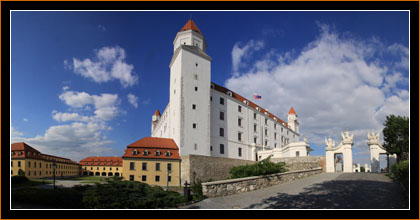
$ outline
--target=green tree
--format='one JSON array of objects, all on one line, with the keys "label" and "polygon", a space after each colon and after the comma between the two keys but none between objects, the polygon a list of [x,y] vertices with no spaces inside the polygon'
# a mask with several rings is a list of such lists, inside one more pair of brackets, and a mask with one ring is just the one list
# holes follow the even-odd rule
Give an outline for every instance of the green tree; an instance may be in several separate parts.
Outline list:
[{"label": "green tree", "polygon": [[396,116],[392,114],[386,117],[386,121],[384,123],[385,128],[383,129],[384,141],[383,145],[387,152],[391,154],[397,154],[397,163],[399,163],[403,155],[408,152],[409,146],[409,118],[402,116]]},{"label": "green tree", "polygon": [[365,172],[365,167],[360,167],[360,172]]}]

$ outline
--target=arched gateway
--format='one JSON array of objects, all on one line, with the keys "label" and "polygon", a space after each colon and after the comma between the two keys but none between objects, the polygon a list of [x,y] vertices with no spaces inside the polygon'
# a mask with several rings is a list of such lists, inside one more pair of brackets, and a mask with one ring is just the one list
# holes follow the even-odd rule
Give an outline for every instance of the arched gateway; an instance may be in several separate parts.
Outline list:
[{"label": "arched gateway", "polygon": [[336,147],[335,146],[335,142],[330,138],[325,140],[326,146],[326,172],[335,172],[340,171],[337,166],[336,168],[336,155],[338,154],[342,154],[343,156],[343,167],[342,171],[345,172],[353,172],[352,153],[352,147],[353,143],[354,135],[350,135],[348,130],[346,130],[342,135],[342,140],[340,144]]},{"label": "arched gateway", "polygon": [[375,134],[374,130],[370,133],[368,133],[368,143],[370,150],[371,168],[371,172],[380,172],[380,155],[387,155],[387,169],[385,170],[389,171],[389,167],[396,162],[396,155],[391,155],[384,149],[380,143],[379,139],[380,137],[380,133]]}]

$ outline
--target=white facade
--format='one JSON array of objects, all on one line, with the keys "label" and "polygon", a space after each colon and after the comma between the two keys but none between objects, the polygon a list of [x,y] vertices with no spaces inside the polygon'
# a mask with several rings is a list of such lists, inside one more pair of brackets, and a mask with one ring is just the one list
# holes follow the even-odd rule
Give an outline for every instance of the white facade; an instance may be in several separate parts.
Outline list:
[{"label": "white facade", "polygon": [[304,141],[291,143],[283,147],[270,150],[259,151],[258,154],[258,160],[262,160],[270,156],[274,159],[276,158],[295,157],[304,157],[309,156],[309,152],[314,150],[309,147],[309,143],[308,143],[305,138]]},{"label": "white facade", "polygon": [[380,133],[375,134],[374,130],[372,133],[368,133],[368,143],[370,150],[371,168],[371,172],[381,172],[380,167],[380,154],[384,154],[388,155],[388,164],[390,168],[395,162],[396,164],[396,154],[390,155],[389,154],[382,146],[379,141]]},{"label": "white facade", "polygon": [[272,114],[239,95],[211,82],[211,59],[206,53],[206,42],[204,37],[197,29],[183,30],[176,35],[174,42],[174,53],[170,65],[170,86],[169,90],[170,98],[169,103],[159,118],[153,116],[151,137],[157,137],[172,138],[179,147],[181,156],[190,154],[252,160],[257,160],[257,151],[281,148],[287,144],[299,141],[298,123],[296,115],[292,116],[293,126],[290,126]]},{"label": "white facade", "polygon": [[344,132],[346,133],[342,133],[342,140],[340,144],[336,147],[335,146],[335,142],[330,138],[327,140],[325,140],[326,144],[326,172],[336,172],[336,168],[335,157],[336,154],[342,154],[343,156],[343,172],[353,172],[352,151],[352,147],[353,143],[354,135],[349,135],[348,131]]}]

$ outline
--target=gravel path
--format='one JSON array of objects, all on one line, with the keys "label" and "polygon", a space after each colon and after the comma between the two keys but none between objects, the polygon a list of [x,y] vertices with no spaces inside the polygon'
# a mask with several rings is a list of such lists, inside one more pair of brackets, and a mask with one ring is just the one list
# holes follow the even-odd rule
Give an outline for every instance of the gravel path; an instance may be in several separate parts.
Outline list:
[{"label": "gravel path", "polygon": [[179,208],[196,209],[280,209],[395,209],[408,208],[408,202],[403,197],[402,190],[399,185],[383,174],[367,173],[323,173],[300,179],[295,181],[245,193],[222,197],[210,198],[194,204]]}]

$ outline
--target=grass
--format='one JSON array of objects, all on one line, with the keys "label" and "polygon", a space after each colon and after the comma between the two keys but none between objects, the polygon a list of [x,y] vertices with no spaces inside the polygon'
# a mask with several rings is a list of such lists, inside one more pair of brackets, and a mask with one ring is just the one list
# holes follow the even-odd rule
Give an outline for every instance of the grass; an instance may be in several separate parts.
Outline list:
[{"label": "grass", "polygon": [[36,179],[29,179],[29,181],[28,182],[24,182],[20,183],[12,184],[12,188],[23,187],[28,187],[41,185],[53,183],[54,182],[50,180]]}]

